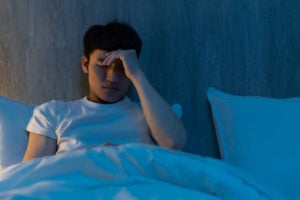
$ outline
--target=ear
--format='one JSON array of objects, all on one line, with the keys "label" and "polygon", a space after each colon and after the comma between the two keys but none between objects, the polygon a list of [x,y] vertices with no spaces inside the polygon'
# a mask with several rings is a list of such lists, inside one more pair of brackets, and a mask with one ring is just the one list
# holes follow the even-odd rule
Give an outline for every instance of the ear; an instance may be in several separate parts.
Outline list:
[{"label": "ear", "polygon": [[88,68],[89,62],[86,56],[82,56],[81,59],[81,63],[82,71],[86,74],[88,74]]}]

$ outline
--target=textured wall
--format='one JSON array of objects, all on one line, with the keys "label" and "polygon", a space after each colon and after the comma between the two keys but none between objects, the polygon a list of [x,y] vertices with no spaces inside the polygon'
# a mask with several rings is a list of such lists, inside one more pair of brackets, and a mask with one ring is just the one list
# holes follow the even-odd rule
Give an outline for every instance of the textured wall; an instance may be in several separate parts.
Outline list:
[{"label": "textured wall", "polygon": [[[80,58],[82,50],[82,35],[89,26],[95,23],[105,23],[116,18],[126,21],[135,27],[140,34],[144,42],[141,60],[144,70],[155,87],[170,103],[177,102],[184,106],[184,112],[183,121],[189,133],[188,144],[185,151],[218,157],[216,141],[208,105],[205,95],[208,86],[214,86],[225,91],[243,95],[260,95],[277,97],[300,96],[300,41],[299,37],[300,29],[300,0],[274,0],[270,1],[252,0],[163,0],[35,0],[0,0],[0,94],[16,99],[35,104],[54,99],[76,99],[86,94],[86,79],[80,70]],[[135,91],[131,91],[131,97],[136,98]]]}]

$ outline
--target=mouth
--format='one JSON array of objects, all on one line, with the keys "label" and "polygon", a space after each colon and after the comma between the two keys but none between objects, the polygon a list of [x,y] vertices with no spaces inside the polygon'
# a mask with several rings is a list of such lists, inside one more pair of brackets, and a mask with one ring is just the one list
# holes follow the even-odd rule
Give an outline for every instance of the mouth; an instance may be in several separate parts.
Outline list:
[{"label": "mouth", "polygon": [[115,91],[119,91],[120,89],[116,87],[107,85],[102,87],[104,90]]}]

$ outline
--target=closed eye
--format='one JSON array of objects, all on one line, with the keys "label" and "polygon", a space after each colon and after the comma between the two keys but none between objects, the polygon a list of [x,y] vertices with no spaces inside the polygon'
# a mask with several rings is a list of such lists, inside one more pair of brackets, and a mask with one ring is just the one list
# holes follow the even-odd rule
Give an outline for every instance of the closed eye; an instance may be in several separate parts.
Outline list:
[{"label": "closed eye", "polygon": [[107,68],[108,66],[109,65],[105,65],[98,63],[95,65],[100,68]]}]

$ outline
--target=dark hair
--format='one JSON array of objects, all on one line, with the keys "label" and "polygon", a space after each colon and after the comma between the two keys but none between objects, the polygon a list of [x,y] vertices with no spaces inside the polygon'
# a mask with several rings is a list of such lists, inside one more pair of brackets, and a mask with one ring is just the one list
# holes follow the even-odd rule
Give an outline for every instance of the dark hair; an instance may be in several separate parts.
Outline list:
[{"label": "dark hair", "polygon": [[126,50],[130,49],[134,49],[139,57],[141,50],[142,45],[142,41],[138,34],[132,27],[127,24],[123,22],[111,22],[105,25],[93,25],[85,32],[83,40],[84,46],[84,55],[89,59],[90,55],[95,49],[99,49],[109,51],[120,49]]}]

